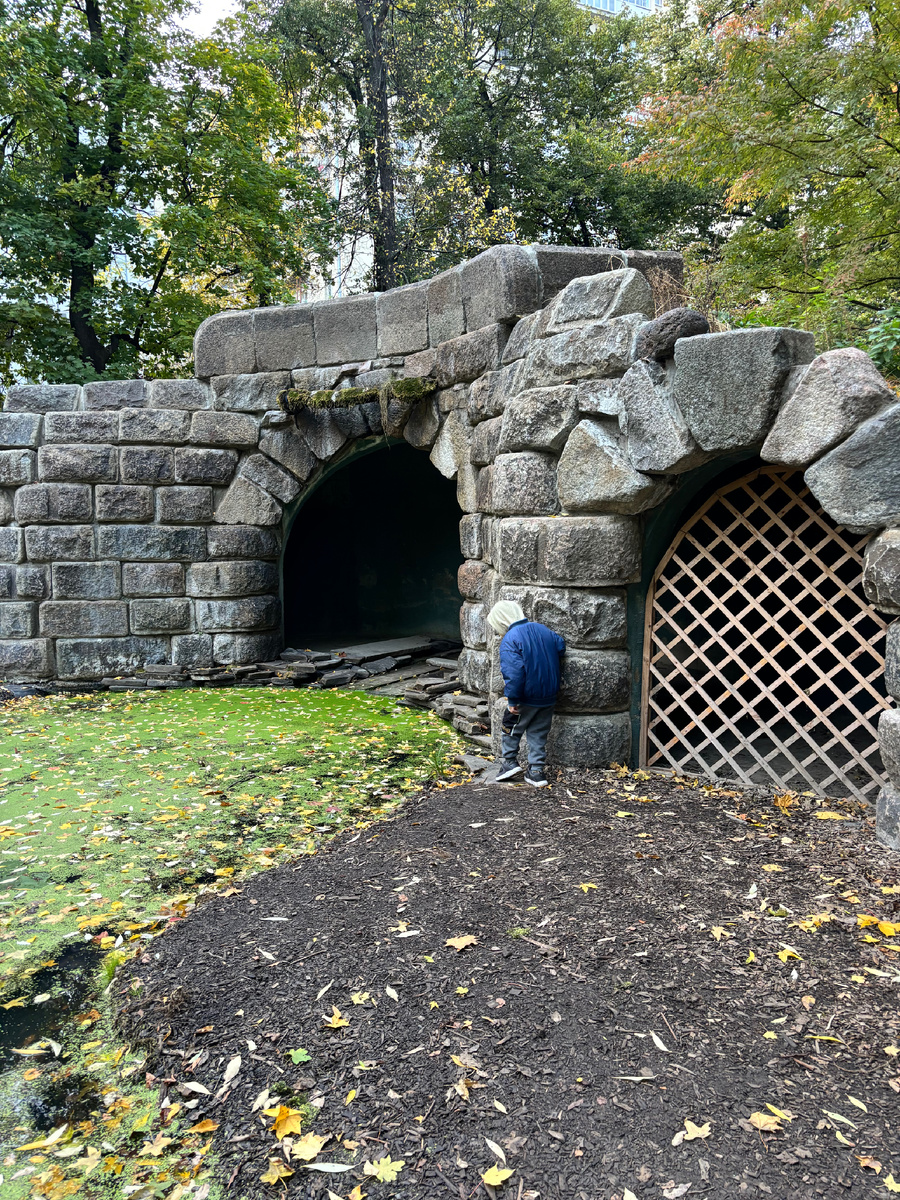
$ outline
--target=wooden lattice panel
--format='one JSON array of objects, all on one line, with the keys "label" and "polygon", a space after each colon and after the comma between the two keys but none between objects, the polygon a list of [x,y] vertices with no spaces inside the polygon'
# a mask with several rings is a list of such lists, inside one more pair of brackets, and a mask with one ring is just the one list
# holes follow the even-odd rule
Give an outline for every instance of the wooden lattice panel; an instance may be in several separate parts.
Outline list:
[{"label": "wooden lattice panel", "polygon": [[860,586],[863,549],[868,539],[836,526],[818,506],[799,474],[765,467],[717,490],[682,528],[656,572],[647,600],[642,723],[642,761],[646,766],[665,765],[690,774],[732,778],[823,795],[871,798],[880,786],[882,773],[876,730],[879,713],[888,706],[884,681],[885,621],[867,605]]}]

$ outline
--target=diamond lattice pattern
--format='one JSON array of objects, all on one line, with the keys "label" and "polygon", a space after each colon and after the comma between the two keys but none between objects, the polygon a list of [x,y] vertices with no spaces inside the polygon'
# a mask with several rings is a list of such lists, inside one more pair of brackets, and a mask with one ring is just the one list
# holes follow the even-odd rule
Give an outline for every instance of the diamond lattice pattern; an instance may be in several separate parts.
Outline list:
[{"label": "diamond lattice pattern", "polygon": [[714,493],[679,533],[655,575],[648,602],[644,672],[643,761],[650,766],[666,765],[685,772],[837,797],[871,798],[881,785],[882,770],[876,728],[880,711],[889,706],[884,683],[884,645],[887,623],[867,605],[860,585],[863,549],[867,539],[835,525],[818,506],[799,474],[764,467]]}]

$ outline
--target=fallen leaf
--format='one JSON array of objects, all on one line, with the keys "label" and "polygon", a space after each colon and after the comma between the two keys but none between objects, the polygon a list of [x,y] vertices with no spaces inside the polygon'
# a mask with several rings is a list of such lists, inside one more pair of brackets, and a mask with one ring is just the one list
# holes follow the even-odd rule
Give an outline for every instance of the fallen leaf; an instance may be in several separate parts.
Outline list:
[{"label": "fallen leaf", "polygon": [[186,1091],[204,1095],[211,1095],[211,1092],[201,1083],[194,1081],[189,1081],[179,1085],[179,1087],[182,1091]]},{"label": "fallen leaf", "polygon": [[777,864],[763,864],[761,870],[771,873],[780,873],[785,871],[785,868]]},{"label": "fallen leaf", "polygon": [[310,1061],[311,1057],[306,1048],[296,1048],[284,1051],[291,1059],[294,1064],[297,1065]]},{"label": "fallen leaf", "polygon": [[387,985],[384,990],[386,995],[390,998],[396,1002],[399,1002],[399,996],[395,989],[389,985]]},{"label": "fallen leaf", "polygon": [[87,1146],[85,1155],[74,1163],[75,1167],[81,1169],[85,1175],[89,1175],[102,1161],[103,1157],[97,1149],[91,1146]]},{"label": "fallen leaf", "polygon": [[278,1140],[293,1133],[300,1133],[302,1129],[302,1113],[284,1105],[262,1110],[264,1114],[274,1118],[273,1129]]},{"label": "fallen leaf", "polygon": [[896,1193],[900,1193],[900,1182],[896,1181],[892,1173],[884,1177],[883,1183],[889,1192]]},{"label": "fallen leaf", "polygon": [[141,1148],[139,1152],[140,1155],[148,1155],[158,1157],[162,1154],[167,1146],[174,1140],[170,1137],[165,1137],[159,1132],[154,1139],[145,1143]]},{"label": "fallen leaf", "polygon": [[268,1169],[260,1177],[261,1181],[274,1185],[294,1174],[293,1170],[286,1165],[283,1160],[276,1158],[270,1159]]},{"label": "fallen leaf", "polygon": [[834,820],[845,820],[850,819],[846,815],[831,811],[817,811],[814,815],[815,819],[825,820],[829,819]]},{"label": "fallen leaf", "polygon": [[771,1031],[767,1031],[763,1034],[763,1038],[769,1040],[777,1040],[777,1032]]},{"label": "fallen leaf", "polygon": [[597,890],[597,885],[591,882],[583,882],[577,885],[586,895],[590,889]]},{"label": "fallen leaf", "polygon": [[711,935],[716,941],[720,941],[723,937],[728,938],[733,936],[726,928],[719,926],[715,926],[711,928]]},{"label": "fallen leaf", "polygon": [[346,1107],[351,1104],[355,1098],[357,1094],[357,1089],[351,1089],[348,1093],[344,1103]]},{"label": "fallen leaf", "polygon": [[477,943],[477,938],[472,935],[463,935],[453,938],[446,939],[445,945],[452,947],[459,953],[467,947]]},{"label": "fallen leaf", "polygon": [[635,815],[633,812],[625,811],[619,811],[614,815],[618,818],[625,818],[632,817]]},{"label": "fallen leaf", "polygon": [[835,1133],[836,1138],[841,1144],[852,1147],[856,1144],[848,1140],[840,1131],[836,1130]]},{"label": "fallen leaf", "polygon": [[19,997],[1,1005],[0,1008],[7,1010],[18,1007],[25,1008],[28,1001],[23,997]]},{"label": "fallen leaf", "polygon": [[650,1035],[656,1047],[661,1051],[666,1053],[670,1052],[666,1046],[654,1031],[650,1031]]},{"label": "fallen leaf", "polygon": [[389,1155],[373,1162],[365,1161],[362,1167],[364,1174],[375,1178],[384,1183],[394,1182],[403,1168],[405,1160],[392,1161]]},{"label": "fallen leaf", "polygon": [[506,1165],[506,1157],[504,1152],[500,1146],[489,1138],[485,1137],[485,1141],[492,1153]]},{"label": "fallen leaf", "polygon": [[865,1113],[868,1114],[868,1109],[865,1103],[852,1096],[848,1095],[846,1100]]},{"label": "fallen leaf", "polygon": [[226,1067],[223,1077],[222,1088],[226,1087],[236,1076],[241,1069],[242,1059],[240,1055],[236,1055],[230,1059]]},{"label": "fallen leaf", "polygon": [[823,1109],[822,1112],[832,1120],[845,1124],[854,1129],[859,1128],[849,1119],[840,1114]]},{"label": "fallen leaf", "polygon": [[756,961],[756,957],[755,953],[751,950],[746,958],[745,962],[749,964]]},{"label": "fallen leaf", "polygon": [[897,1057],[900,1052],[900,1048],[895,1045],[891,1045],[884,1048],[884,1052],[888,1055],[892,1057]]},{"label": "fallen leaf", "polygon": [[795,951],[788,947],[786,947],[778,952],[777,956],[781,961],[786,963],[790,957],[802,961],[801,956]]},{"label": "fallen leaf", "polygon": [[689,1141],[698,1138],[705,1138],[709,1136],[711,1130],[711,1126],[709,1122],[705,1123],[701,1126],[698,1126],[687,1118],[684,1123],[685,1127],[684,1141]]},{"label": "fallen leaf", "polygon": [[767,1113],[755,1112],[749,1118],[750,1124],[755,1128],[763,1132],[774,1132],[781,1131],[783,1127],[778,1117]]},{"label": "fallen leaf", "polygon": [[322,1020],[326,1028],[337,1029],[348,1026],[350,1022],[343,1017],[339,1009],[333,1005],[330,1016],[323,1014]]},{"label": "fallen leaf", "polygon": [[366,1003],[370,998],[370,994],[363,991],[358,991],[351,994],[351,1000],[354,1005],[361,1005]]},{"label": "fallen leaf", "polygon": [[202,1120],[195,1125],[185,1130],[185,1133],[204,1133],[211,1132],[219,1127],[219,1123],[211,1120],[207,1118]]},{"label": "fallen leaf", "polygon": [[863,1169],[872,1169],[876,1174],[880,1174],[882,1167],[882,1162],[869,1155],[863,1155],[861,1156],[856,1156],[862,1170]]},{"label": "fallen leaf", "polygon": [[482,1181],[487,1185],[493,1187],[499,1187],[514,1173],[512,1169],[502,1169],[494,1165],[481,1175]]},{"label": "fallen leaf", "polygon": [[801,1003],[807,1012],[816,1002],[815,997],[810,995],[806,995],[801,998]]},{"label": "fallen leaf", "polygon": [[493,1099],[493,1105],[495,1109],[505,1114],[508,1114],[508,1109],[499,1100]]},{"label": "fallen leaf", "polygon": [[328,1141],[329,1137],[309,1133],[293,1142],[291,1149],[291,1158],[297,1160],[308,1162],[315,1158]]}]

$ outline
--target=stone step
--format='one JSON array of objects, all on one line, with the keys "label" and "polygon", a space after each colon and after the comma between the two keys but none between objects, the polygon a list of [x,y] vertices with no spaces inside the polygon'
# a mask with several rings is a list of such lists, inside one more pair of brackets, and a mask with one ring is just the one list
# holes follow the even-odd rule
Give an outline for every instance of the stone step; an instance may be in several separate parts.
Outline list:
[{"label": "stone step", "polygon": [[400,655],[424,655],[435,647],[435,639],[422,636],[405,637],[333,649],[332,654],[346,658],[354,657],[363,663],[372,660]]}]

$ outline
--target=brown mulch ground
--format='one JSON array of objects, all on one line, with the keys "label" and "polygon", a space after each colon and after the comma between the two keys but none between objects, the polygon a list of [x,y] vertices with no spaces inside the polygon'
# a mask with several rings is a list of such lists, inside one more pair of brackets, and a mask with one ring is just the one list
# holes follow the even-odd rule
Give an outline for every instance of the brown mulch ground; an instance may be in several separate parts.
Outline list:
[{"label": "brown mulch ground", "polygon": [[[358,1184],[369,1197],[504,1197],[579,1200],[696,1196],[887,1196],[885,1176],[900,1178],[900,1022],[897,1008],[900,930],[858,923],[860,914],[900,923],[899,858],[874,844],[872,826],[854,805],[828,805],[848,819],[818,819],[816,801],[800,798],[783,810],[768,796],[713,791],[645,775],[569,773],[548,791],[474,783],[421,796],[392,820],[338,840],[318,856],[257,876],[232,897],[214,898],[166,934],[116,981],[124,1030],[157,1049],[152,1067],[173,1099],[198,1098],[182,1085],[194,1080],[219,1093],[227,1063],[240,1054],[241,1067],[220,1098],[201,1096],[192,1116],[213,1118],[221,1179],[238,1197],[274,1196],[279,1189],[259,1180],[276,1151],[271,1119],[250,1110],[267,1087],[275,1104],[318,1109],[308,1129],[333,1136],[315,1161],[354,1164],[351,1172],[326,1174],[294,1162],[286,1192],[295,1197],[345,1196]],[[500,1147],[514,1173],[495,1193],[480,1178],[498,1160],[486,1138]],[[394,1183],[364,1176],[362,1165],[386,1157],[404,1164]],[[780,1110],[780,1131],[759,1131],[749,1120]],[[671,1144],[687,1118],[708,1134]],[[445,943],[463,934],[478,939],[459,952]],[[326,1028],[334,1004],[349,1025]],[[306,1049],[310,1061],[295,1066],[287,1050]]]}]

